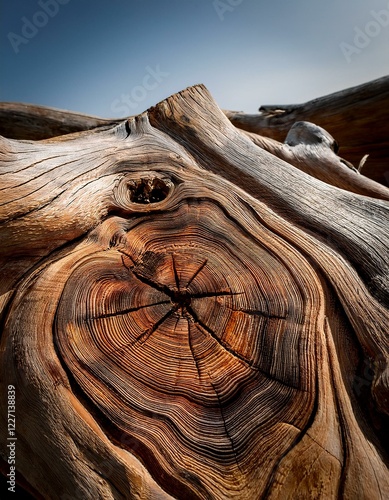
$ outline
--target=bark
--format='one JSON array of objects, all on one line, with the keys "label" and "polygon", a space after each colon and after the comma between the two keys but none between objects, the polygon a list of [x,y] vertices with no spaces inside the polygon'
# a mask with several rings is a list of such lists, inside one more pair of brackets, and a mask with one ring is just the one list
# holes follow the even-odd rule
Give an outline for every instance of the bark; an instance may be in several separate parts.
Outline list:
[{"label": "bark", "polygon": [[[235,129],[202,85],[183,90],[140,115],[90,130],[38,141],[1,138],[2,190],[0,211],[1,259],[2,265],[0,379],[2,395],[10,384],[16,387],[17,474],[42,498],[191,498],[196,499],[387,498],[389,494],[387,425],[389,421],[388,378],[388,189],[349,168],[336,156],[331,135],[309,123],[295,126],[286,145]],[[1,418],[5,428],[8,413],[1,398]],[[6,436],[1,437],[2,458],[7,459]]]}]

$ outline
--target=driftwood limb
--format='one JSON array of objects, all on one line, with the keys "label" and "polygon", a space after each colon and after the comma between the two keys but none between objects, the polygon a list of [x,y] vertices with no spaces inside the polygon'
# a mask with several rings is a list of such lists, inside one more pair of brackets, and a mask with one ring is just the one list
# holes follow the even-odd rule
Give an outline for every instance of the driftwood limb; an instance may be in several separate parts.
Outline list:
[{"label": "driftwood limb", "polygon": [[289,131],[296,122],[305,121],[312,122],[323,128],[339,142],[341,155],[354,165],[358,165],[363,157],[368,153],[369,157],[363,169],[363,174],[387,186],[389,182],[389,121],[388,117],[389,101],[389,75],[371,82],[319,98],[297,105],[266,105],[259,108],[260,114],[253,115],[230,111],[225,112],[234,125],[247,131],[275,139],[283,143]]},{"label": "driftwood limb", "polygon": [[78,113],[66,111],[35,105],[18,103],[2,102],[0,105],[0,135],[9,138],[24,140],[40,140],[62,135],[93,129],[99,127],[112,126],[121,122],[123,120],[113,119],[103,119]]},{"label": "driftwood limb", "polygon": [[[356,168],[350,163],[337,155],[338,148],[337,143],[331,135],[320,127],[309,122],[296,122],[289,131],[284,143],[250,132],[242,131],[255,144],[301,170],[327,183],[352,192],[380,199],[389,200],[389,192],[388,188],[359,173],[361,168]],[[366,161],[366,157],[362,161]]]},{"label": "driftwood limb", "polygon": [[[388,498],[389,347],[388,190],[341,163],[331,135],[311,124],[294,125],[284,145],[234,127],[201,84],[174,95],[140,115],[117,123],[99,123],[96,129],[38,141],[1,138],[0,261],[3,279],[0,284],[1,310],[0,389],[3,395],[9,386],[15,387],[17,415],[17,474],[42,498],[194,498],[199,499]],[[1,397],[0,419],[6,429],[7,409]],[[7,461],[6,436],[1,435],[1,456]],[[327,182],[321,181],[315,161],[321,162]]]}]

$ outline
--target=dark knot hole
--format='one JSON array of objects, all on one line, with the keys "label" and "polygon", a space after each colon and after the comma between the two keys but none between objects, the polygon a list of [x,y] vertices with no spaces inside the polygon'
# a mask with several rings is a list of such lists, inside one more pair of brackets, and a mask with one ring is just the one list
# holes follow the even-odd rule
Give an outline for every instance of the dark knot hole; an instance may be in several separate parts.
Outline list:
[{"label": "dark knot hole", "polygon": [[169,193],[170,187],[162,179],[156,178],[143,178],[138,181],[131,181],[129,184],[130,198],[131,202],[135,203],[144,204],[157,203],[165,199]]}]

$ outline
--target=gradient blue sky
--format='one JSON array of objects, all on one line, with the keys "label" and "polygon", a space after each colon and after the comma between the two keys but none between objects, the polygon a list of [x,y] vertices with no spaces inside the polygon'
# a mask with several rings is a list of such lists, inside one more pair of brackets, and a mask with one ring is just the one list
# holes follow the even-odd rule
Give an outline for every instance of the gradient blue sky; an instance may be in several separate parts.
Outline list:
[{"label": "gradient blue sky", "polygon": [[[46,19],[36,13],[43,10],[38,0],[1,0],[1,56],[0,100],[34,103],[106,117],[119,117],[139,113],[175,92],[195,83],[204,83],[222,108],[255,113],[261,104],[284,104],[301,102],[389,74],[389,18],[382,17],[381,26],[370,11],[389,13],[389,1],[369,0],[302,0],[296,1],[218,0],[219,14],[213,0],[62,0],[62,6],[58,0],[39,0],[44,3],[49,1],[58,4],[58,13]],[[22,36],[25,20],[43,24],[33,36],[18,45],[16,53],[9,37]],[[355,47],[354,39],[358,30],[371,33],[358,43],[364,48]],[[347,59],[342,50],[342,43],[356,48]],[[159,67],[161,74],[157,81],[145,75]],[[229,9],[222,14],[223,4]],[[132,106],[125,102],[126,97],[132,102]]]}]

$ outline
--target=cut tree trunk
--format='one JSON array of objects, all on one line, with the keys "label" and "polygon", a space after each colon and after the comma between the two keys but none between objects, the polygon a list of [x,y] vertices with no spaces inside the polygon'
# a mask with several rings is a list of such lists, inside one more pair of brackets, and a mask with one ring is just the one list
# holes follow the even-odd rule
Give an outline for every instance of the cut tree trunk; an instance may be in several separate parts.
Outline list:
[{"label": "cut tree trunk", "polygon": [[[181,91],[140,115],[127,120],[98,123],[89,117],[77,118],[77,132],[52,138],[60,130],[57,118],[37,124],[39,141],[29,140],[15,129],[15,106],[10,112],[9,138],[1,138],[1,325],[0,375],[2,428],[7,429],[6,390],[16,388],[16,476],[37,498],[248,499],[321,498],[382,499],[389,498],[388,453],[389,372],[388,367],[389,282],[388,253],[389,189],[358,173],[337,155],[333,138],[324,130],[310,123],[295,124],[285,145],[235,128],[202,85]],[[0,435],[4,474],[8,471],[8,434]],[[75,118],[69,114],[69,131]]]}]

